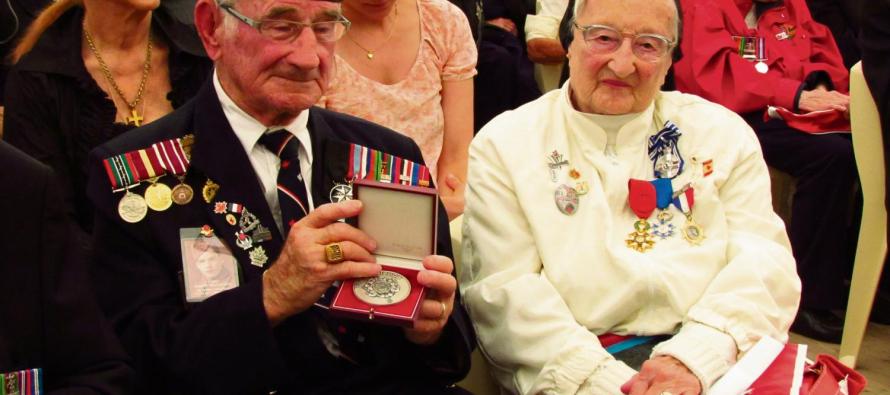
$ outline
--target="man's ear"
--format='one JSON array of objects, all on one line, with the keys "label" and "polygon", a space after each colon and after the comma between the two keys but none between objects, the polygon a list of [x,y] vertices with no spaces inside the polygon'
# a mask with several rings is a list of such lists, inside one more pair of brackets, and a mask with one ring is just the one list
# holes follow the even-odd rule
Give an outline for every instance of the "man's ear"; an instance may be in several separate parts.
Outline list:
[{"label": "man's ear", "polygon": [[196,29],[208,56],[212,60],[217,60],[220,54],[220,48],[221,44],[219,38],[223,33],[223,20],[224,16],[214,0],[197,0],[194,13]]}]

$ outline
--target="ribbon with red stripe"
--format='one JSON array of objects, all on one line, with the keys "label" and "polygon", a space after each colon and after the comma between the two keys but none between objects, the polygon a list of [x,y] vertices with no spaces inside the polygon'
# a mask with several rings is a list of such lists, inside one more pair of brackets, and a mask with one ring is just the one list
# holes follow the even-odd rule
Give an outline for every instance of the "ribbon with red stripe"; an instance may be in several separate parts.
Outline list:
[{"label": "ribbon with red stripe", "polygon": [[427,187],[431,185],[431,178],[429,169],[425,166],[391,154],[354,144],[350,144],[348,157],[347,179],[351,180],[358,179],[366,179],[390,183],[398,183],[404,185],[423,186]]},{"label": "ribbon with red stripe", "polygon": [[40,395],[44,393],[43,388],[43,376],[42,369],[32,369],[6,373],[0,373],[0,395]]},{"label": "ribbon with red stripe", "polygon": [[152,149],[160,160],[160,164],[167,173],[175,175],[182,175],[186,173],[189,167],[189,161],[183,150],[182,144],[180,139],[171,139],[152,144]]}]

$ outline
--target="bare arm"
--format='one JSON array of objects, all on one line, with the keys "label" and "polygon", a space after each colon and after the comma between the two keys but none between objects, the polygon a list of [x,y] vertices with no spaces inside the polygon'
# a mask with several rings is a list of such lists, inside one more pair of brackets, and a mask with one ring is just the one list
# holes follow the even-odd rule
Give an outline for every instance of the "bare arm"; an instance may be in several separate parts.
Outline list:
[{"label": "bare arm", "polygon": [[437,178],[440,195],[448,213],[449,220],[459,216],[464,211],[464,191],[467,172],[468,152],[470,142],[473,136],[473,79],[468,79],[457,81],[443,81],[442,104],[444,115],[444,134],[442,150],[438,162]]}]

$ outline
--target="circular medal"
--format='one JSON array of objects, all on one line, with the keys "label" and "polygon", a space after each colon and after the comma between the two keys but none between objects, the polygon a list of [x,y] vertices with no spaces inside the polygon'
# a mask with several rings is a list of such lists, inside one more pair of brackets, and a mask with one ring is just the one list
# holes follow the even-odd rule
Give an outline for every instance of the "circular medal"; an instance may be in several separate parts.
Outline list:
[{"label": "circular medal", "polygon": [[763,74],[767,73],[769,69],[768,65],[765,62],[761,61],[755,64],[755,70],[760,73]]},{"label": "circular medal", "polygon": [[697,224],[690,219],[683,226],[681,230],[684,238],[691,244],[695,245],[699,245],[703,241],[705,237],[703,229]]},{"label": "circular medal", "polygon": [[172,189],[172,199],[176,204],[181,205],[186,205],[192,200],[193,196],[193,189],[188,185],[184,183],[180,183]]},{"label": "circular medal", "polygon": [[345,184],[337,183],[331,188],[329,195],[330,201],[336,203],[349,200],[352,200],[353,193],[352,192],[352,184]]},{"label": "circular medal", "polygon": [[396,304],[406,299],[410,293],[411,289],[410,281],[400,273],[383,270],[378,276],[356,280],[353,285],[353,292],[358,299],[366,303],[379,306]]},{"label": "circular medal", "polygon": [[119,203],[118,208],[118,213],[123,220],[129,223],[136,223],[142,220],[146,216],[148,208],[147,204],[144,198],[137,194],[127,191]]},{"label": "circular medal", "polygon": [[579,203],[578,193],[575,189],[567,185],[563,184],[556,189],[554,196],[556,204],[560,212],[567,215],[572,215],[577,211]]},{"label": "circular medal", "polygon": [[164,211],[171,207],[172,203],[172,190],[166,185],[159,182],[155,182],[145,189],[145,199],[148,207],[155,211]]}]

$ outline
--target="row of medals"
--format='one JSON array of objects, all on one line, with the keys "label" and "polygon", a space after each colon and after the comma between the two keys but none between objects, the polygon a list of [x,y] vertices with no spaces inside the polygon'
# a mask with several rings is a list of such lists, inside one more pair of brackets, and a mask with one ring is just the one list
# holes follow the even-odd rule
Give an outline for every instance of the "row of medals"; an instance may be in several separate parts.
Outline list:
[{"label": "row of medals", "polygon": [[[665,241],[676,234],[676,228],[672,222],[674,214],[668,209],[660,209],[656,217],[657,221],[654,226],[649,223],[647,219],[639,219],[634,222],[634,231],[628,234],[626,241],[627,247],[640,252],[644,252],[654,247],[655,242],[654,235]],[[582,179],[580,171],[572,166],[569,170],[569,177],[573,180],[574,186],[565,183],[559,184],[554,194],[554,198],[559,211],[567,215],[573,215],[579,209],[580,197],[589,192],[589,185],[587,181]],[[703,229],[691,219],[691,210],[687,213],[683,213],[686,217],[686,222],[681,229],[681,233],[686,241],[693,245],[699,245],[705,237]],[[554,150],[548,158],[548,164],[553,182],[558,182],[558,172],[564,166],[569,166],[569,161],[564,159],[563,155]],[[685,192],[684,188],[679,193]]]},{"label": "row of medals", "polygon": [[[151,184],[144,190],[144,197],[132,191],[138,184],[128,187],[124,196],[118,204],[118,213],[123,220],[130,223],[136,223],[145,218],[149,209],[160,212],[165,211],[171,207],[174,203],[178,205],[186,205],[193,199],[194,191],[188,184],[184,183],[184,178],[179,178],[179,183],[172,188],[159,181],[162,176],[147,180]],[[215,194],[219,186],[208,179],[202,191],[203,198],[208,202]]]}]

